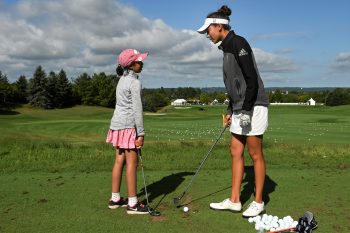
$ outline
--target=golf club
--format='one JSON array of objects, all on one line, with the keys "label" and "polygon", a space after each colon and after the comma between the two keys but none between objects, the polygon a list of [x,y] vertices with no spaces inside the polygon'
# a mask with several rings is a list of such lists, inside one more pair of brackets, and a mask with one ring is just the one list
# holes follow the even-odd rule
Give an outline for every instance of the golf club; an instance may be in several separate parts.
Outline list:
[{"label": "golf club", "polygon": [[141,167],[143,180],[144,187],[146,199],[148,211],[151,216],[160,216],[161,214],[160,212],[153,209],[154,208],[149,207],[148,193],[147,191],[145,178],[143,162],[142,158],[141,149],[138,150],[138,155]]},{"label": "golf club", "polygon": [[216,140],[208,152],[205,156],[203,160],[196,171],[190,182],[187,186],[184,191],[180,197],[175,197],[173,200],[174,204],[177,206],[179,206],[180,201],[184,196],[185,194],[188,190],[192,184],[196,176],[204,164],[214,147],[220,139],[228,126],[230,125],[228,124],[226,124],[222,131],[220,133]]}]

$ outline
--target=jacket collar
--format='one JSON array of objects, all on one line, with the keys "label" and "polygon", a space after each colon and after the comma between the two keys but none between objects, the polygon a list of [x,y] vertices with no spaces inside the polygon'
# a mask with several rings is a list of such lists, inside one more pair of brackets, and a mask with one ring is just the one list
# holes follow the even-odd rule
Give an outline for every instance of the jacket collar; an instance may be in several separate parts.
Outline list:
[{"label": "jacket collar", "polygon": [[227,51],[230,41],[232,41],[233,36],[234,38],[235,32],[232,30],[231,30],[224,39],[221,43],[220,46],[218,46],[219,49],[225,51],[223,52]]},{"label": "jacket collar", "polygon": [[134,72],[134,71],[130,69],[126,69],[124,72],[123,76],[130,76],[134,78],[138,79],[138,74]]}]

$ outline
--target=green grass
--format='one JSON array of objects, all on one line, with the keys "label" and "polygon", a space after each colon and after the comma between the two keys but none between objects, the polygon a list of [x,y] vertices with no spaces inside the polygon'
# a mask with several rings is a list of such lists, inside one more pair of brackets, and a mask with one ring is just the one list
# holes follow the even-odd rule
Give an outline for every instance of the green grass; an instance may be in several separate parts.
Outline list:
[{"label": "green grass", "polygon": [[[0,114],[0,232],[180,232],[184,231],[201,232],[231,232],[244,233],[255,232],[254,226],[237,214],[211,211],[208,206],[211,201],[220,201],[230,194],[230,179],[229,132],[225,134],[199,174],[184,200],[190,208],[190,215],[184,214],[172,204],[172,199],[181,194],[206,153],[222,129],[221,115],[227,112],[223,106],[196,106],[189,108],[180,108],[168,107],[156,114],[145,114],[146,137],[143,152],[147,181],[151,204],[162,212],[162,216],[158,218],[147,216],[127,216],[124,209],[112,211],[105,207],[110,194],[110,172],[113,162],[114,148],[104,142],[113,109],[81,106],[69,109],[45,111],[26,107],[19,108],[14,111]],[[323,106],[309,107],[279,107],[270,106],[269,111],[269,129],[264,137],[264,149],[267,167],[266,192],[267,209],[268,213],[282,217],[288,215],[298,219],[306,210],[313,211],[320,226],[316,232],[350,232],[349,195],[350,137],[350,106],[330,107]],[[252,200],[253,175],[251,161],[246,154],[246,174],[242,188],[242,201],[245,206]],[[142,190],[142,175],[138,174],[139,180],[138,185],[140,200],[145,199]],[[126,193],[124,183],[122,193]]]}]

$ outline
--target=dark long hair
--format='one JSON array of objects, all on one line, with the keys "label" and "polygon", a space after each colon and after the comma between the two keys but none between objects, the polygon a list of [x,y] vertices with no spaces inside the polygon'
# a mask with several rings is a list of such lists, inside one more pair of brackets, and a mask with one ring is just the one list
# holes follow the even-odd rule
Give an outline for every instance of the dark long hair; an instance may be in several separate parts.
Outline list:
[{"label": "dark long hair", "polygon": [[123,75],[124,71],[124,69],[119,63],[116,69],[116,72],[119,77]]}]

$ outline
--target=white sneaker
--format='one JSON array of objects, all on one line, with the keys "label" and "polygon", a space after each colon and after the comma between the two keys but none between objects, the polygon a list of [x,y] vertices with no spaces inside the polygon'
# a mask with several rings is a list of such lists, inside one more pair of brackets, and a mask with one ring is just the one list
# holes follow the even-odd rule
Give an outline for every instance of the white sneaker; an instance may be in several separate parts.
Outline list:
[{"label": "white sneaker", "polygon": [[264,206],[264,202],[260,203],[253,201],[253,202],[249,204],[248,208],[242,213],[243,217],[254,217],[264,212],[265,212]]},{"label": "white sneaker", "polygon": [[210,203],[210,208],[216,210],[226,210],[234,212],[240,212],[242,208],[242,206],[240,202],[236,203],[231,202],[229,198],[226,199],[219,203]]}]

